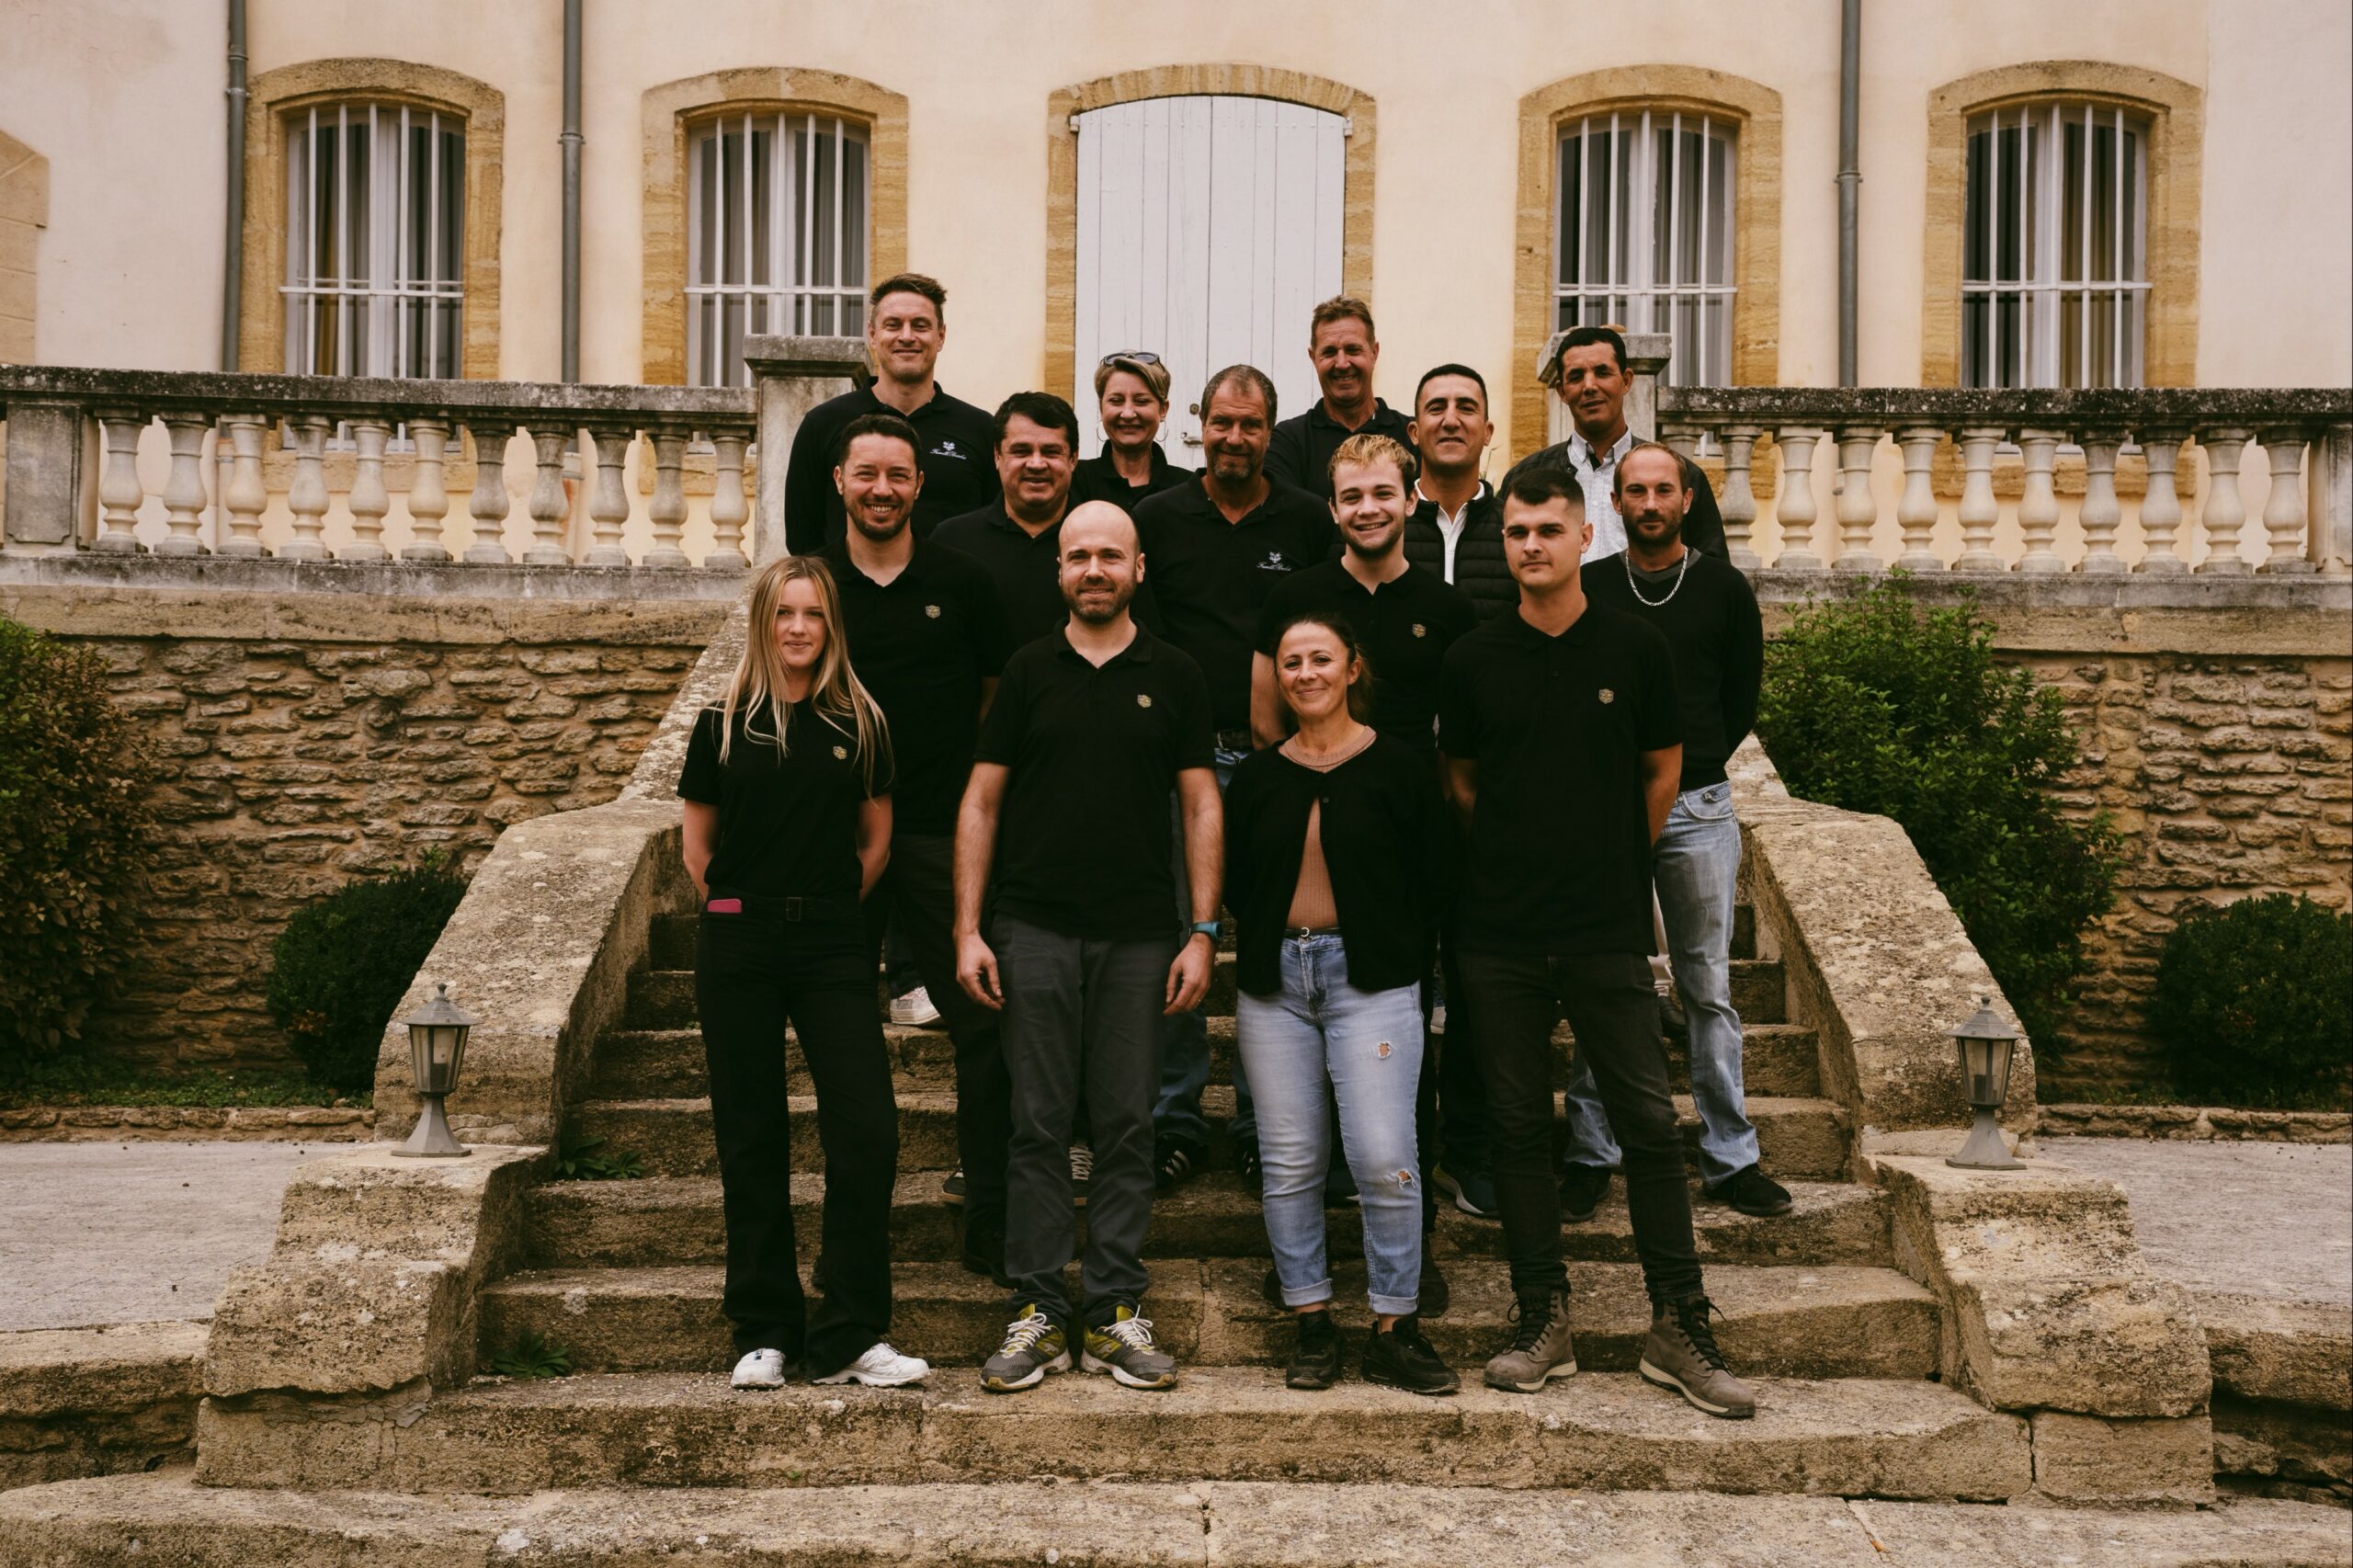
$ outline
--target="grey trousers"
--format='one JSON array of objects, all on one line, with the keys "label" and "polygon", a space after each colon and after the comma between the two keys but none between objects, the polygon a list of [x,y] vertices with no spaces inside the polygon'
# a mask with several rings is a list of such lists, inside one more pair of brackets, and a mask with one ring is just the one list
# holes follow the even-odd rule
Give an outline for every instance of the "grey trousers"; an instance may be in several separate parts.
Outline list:
[{"label": "grey trousers", "polygon": [[1067,1152],[1082,1084],[1092,1133],[1094,1157],[1081,1275],[1083,1324],[1107,1324],[1119,1305],[1138,1306],[1148,1282],[1141,1259],[1154,1190],[1153,1108],[1159,1077],[1158,1029],[1169,969],[1177,949],[1176,933],[1148,940],[1100,941],[1066,937],[1000,914],[992,933],[1005,1000],[1000,1039],[1011,1083],[1012,1128],[1007,1169],[1008,1209],[1005,1262],[1014,1310],[1031,1303],[1069,1328],[1074,1321],[1063,1274],[1073,1256],[1075,1221]]}]

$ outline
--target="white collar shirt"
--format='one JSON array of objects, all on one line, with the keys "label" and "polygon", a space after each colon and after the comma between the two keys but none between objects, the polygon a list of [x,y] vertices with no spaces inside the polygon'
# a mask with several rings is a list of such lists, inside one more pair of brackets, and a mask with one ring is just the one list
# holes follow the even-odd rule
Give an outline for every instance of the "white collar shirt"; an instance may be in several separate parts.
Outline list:
[{"label": "white collar shirt", "polygon": [[1457,549],[1466,528],[1469,507],[1486,493],[1486,487],[1483,483],[1456,512],[1449,515],[1441,505],[1427,494],[1416,481],[1415,494],[1417,501],[1431,505],[1441,537],[1443,551],[1443,578],[1449,584],[1455,584]]},{"label": "white collar shirt", "polygon": [[1614,478],[1617,462],[1637,441],[1630,428],[1599,458],[1580,432],[1572,434],[1568,443],[1569,454],[1584,496],[1586,518],[1593,528],[1592,540],[1583,559],[1588,562],[1625,551],[1628,542],[1623,524],[1614,503]]}]

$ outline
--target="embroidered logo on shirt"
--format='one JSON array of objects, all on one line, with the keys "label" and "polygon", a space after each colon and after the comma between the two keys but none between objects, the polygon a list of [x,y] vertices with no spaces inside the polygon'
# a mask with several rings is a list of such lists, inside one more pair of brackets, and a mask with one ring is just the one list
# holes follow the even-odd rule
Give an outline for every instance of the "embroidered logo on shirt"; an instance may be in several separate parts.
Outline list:
[{"label": "embroidered logo on shirt", "polygon": [[832,748],[833,754],[837,760],[847,761],[849,754],[846,746],[837,744]]},{"label": "embroidered logo on shirt", "polygon": [[1153,705],[1153,698],[1148,694],[1139,692],[1136,696],[1136,701],[1139,707],[1144,709],[1150,709]]},{"label": "embroidered logo on shirt", "polygon": [[942,612],[940,607],[936,604],[929,604],[925,607],[925,613],[928,618],[936,619],[939,618]]},{"label": "embroidered logo on shirt", "polygon": [[1266,560],[1258,563],[1258,569],[1271,571],[1288,571],[1291,569],[1283,558],[1282,551],[1270,550]]},{"label": "embroidered logo on shirt", "polygon": [[942,437],[938,446],[933,449],[932,455],[962,459],[965,455],[959,449],[955,440],[951,437]]},{"label": "embroidered logo on shirt", "polygon": [[1599,700],[1604,704],[1608,704],[1614,702],[1614,692],[1609,688],[1600,688],[1598,694]]},{"label": "embroidered logo on shirt", "polygon": [[1426,637],[1427,629],[1423,623],[1413,623],[1411,627],[1411,634],[1416,638]]}]

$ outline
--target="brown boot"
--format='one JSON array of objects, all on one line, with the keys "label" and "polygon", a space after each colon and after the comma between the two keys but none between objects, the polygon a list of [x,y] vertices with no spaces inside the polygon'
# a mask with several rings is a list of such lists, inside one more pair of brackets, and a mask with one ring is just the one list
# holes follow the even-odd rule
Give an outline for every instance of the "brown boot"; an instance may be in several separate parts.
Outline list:
[{"label": "brown boot", "polygon": [[1551,1379],[1574,1377],[1577,1369],[1572,1344],[1568,1290],[1564,1288],[1552,1290],[1542,1306],[1522,1301],[1515,1309],[1519,1323],[1513,1346],[1490,1359],[1485,1368],[1484,1381],[1490,1388],[1517,1392],[1538,1392]]},{"label": "brown boot", "polygon": [[1746,1419],[1755,1415],[1756,1401],[1752,1389],[1727,1370],[1725,1361],[1713,1338],[1709,1320],[1713,1305],[1704,1295],[1692,1295],[1667,1305],[1657,1305],[1638,1368],[1643,1380],[1679,1393],[1688,1403],[1709,1415],[1729,1419]]}]

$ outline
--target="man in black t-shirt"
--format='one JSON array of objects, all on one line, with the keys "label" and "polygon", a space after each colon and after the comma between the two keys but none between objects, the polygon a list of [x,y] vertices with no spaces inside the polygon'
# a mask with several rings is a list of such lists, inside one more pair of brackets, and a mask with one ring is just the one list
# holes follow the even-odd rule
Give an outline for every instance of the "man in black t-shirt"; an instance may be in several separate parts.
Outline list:
[{"label": "man in black t-shirt", "polygon": [[1487,1363],[1488,1386],[1528,1392],[1574,1370],[1558,1188],[1552,1166],[1553,1024],[1565,1012],[1624,1153],[1630,1217],[1654,1314],[1638,1369],[1711,1415],[1753,1415],[1755,1395],[1727,1370],[1712,1336],[1693,1235],[1682,1150],[1647,958],[1651,943],[1651,847],[1673,801],[1682,758],[1671,652],[1654,628],[1586,599],[1578,564],[1590,536],[1576,480],[1555,470],[1522,474],[1504,493],[1504,546],[1522,594],[1518,612],[1491,620],[1453,645],[1442,669],[1439,742],[1470,841],[1458,926],[1472,1028],[1494,1121],[1497,1190],[1520,1324],[1513,1344]]},{"label": "man in black t-shirt", "polygon": [[1360,300],[1343,294],[1318,303],[1311,312],[1309,353],[1322,395],[1308,410],[1274,426],[1267,448],[1266,465],[1269,479],[1329,498],[1329,460],[1343,441],[1356,434],[1375,434],[1410,445],[1407,416],[1390,407],[1374,393],[1374,377],[1381,350],[1369,305]]},{"label": "man in black t-shirt", "polygon": [[1012,393],[997,409],[992,424],[992,443],[1001,492],[986,506],[944,520],[933,536],[937,542],[966,553],[981,563],[995,583],[1015,649],[1061,628],[1069,614],[1059,586],[1059,541],[1062,522],[1070,506],[1078,433],[1076,415],[1065,400],[1042,391]]}]

